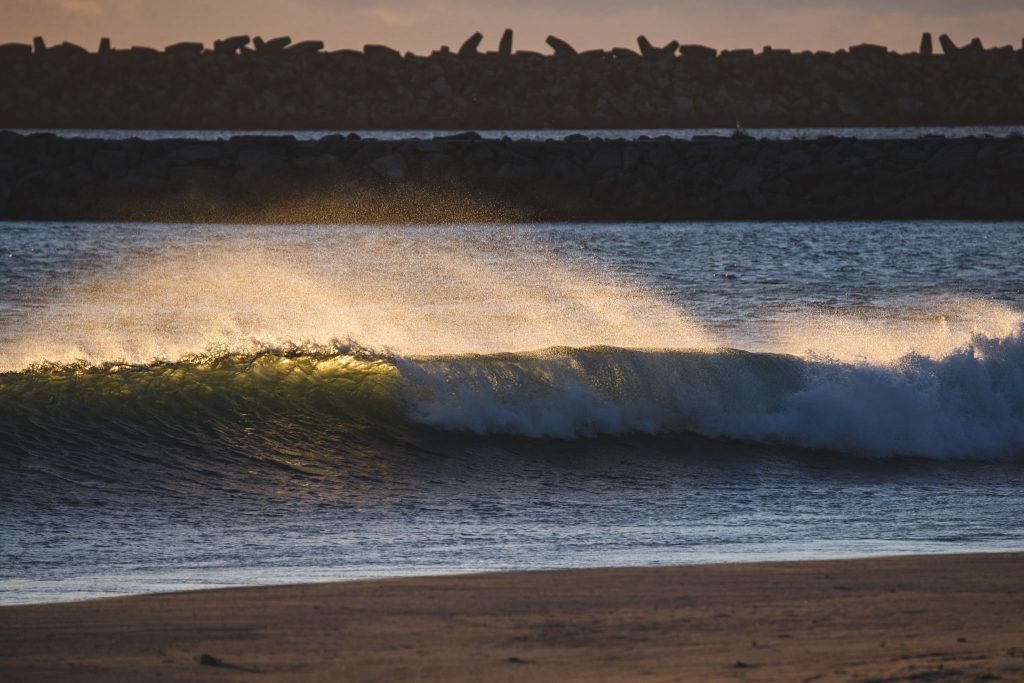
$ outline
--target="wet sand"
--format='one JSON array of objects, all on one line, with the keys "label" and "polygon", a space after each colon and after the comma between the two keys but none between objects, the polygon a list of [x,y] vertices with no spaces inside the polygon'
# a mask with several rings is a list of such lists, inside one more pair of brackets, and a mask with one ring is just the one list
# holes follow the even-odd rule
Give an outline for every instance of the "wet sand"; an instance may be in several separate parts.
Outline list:
[{"label": "wet sand", "polygon": [[1024,680],[1024,552],[800,562],[506,573],[218,590],[0,608],[0,681],[246,681],[682,681],[697,680],[820,681],[861,679],[881,681]]}]

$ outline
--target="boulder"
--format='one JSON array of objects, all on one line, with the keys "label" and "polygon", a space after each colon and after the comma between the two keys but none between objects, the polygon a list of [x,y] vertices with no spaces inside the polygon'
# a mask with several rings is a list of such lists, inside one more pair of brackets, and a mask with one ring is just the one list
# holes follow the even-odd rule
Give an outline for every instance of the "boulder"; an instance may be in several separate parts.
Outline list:
[{"label": "boulder", "polygon": [[368,44],[363,46],[363,53],[367,58],[376,59],[401,59],[401,55],[398,51],[384,45]]},{"label": "boulder", "polygon": [[637,37],[637,42],[640,50],[640,54],[645,57],[653,57],[657,51],[647,38],[643,34]]},{"label": "boulder", "polygon": [[458,56],[463,57],[471,56],[478,53],[478,48],[484,36],[480,32],[476,32],[466,40],[458,50]]},{"label": "boulder", "polygon": [[946,33],[939,36],[939,40],[944,55],[951,55],[959,52],[959,49]]},{"label": "boulder", "polygon": [[111,40],[107,37],[103,37],[100,41],[98,49],[98,54],[108,54],[111,50]]},{"label": "boulder", "polygon": [[549,35],[545,41],[554,51],[555,56],[562,57],[574,57],[578,55],[577,51],[567,42],[552,35]]},{"label": "boulder", "polygon": [[615,47],[610,51],[613,57],[620,60],[633,59],[640,57],[641,55],[631,49],[619,47]]},{"label": "boulder", "polygon": [[849,55],[860,58],[875,58],[887,56],[888,49],[884,46],[866,43],[849,47]]},{"label": "boulder", "polygon": [[978,52],[983,52],[984,48],[983,44],[980,38],[975,37],[971,40],[969,44],[963,48],[965,51]]},{"label": "boulder", "polygon": [[925,56],[931,56],[933,53],[933,42],[931,33],[926,32],[922,34],[922,36],[920,44],[919,53]]},{"label": "boulder", "polygon": [[0,46],[0,62],[8,62],[20,60],[31,56],[32,52],[32,47],[26,44],[12,43],[7,43]]},{"label": "boulder", "polygon": [[506,57],[512,55],[513,37],[513,33],[512,29],[505,29],[500,40],[498,52],[501,55]]},{"label": "boulder", "polygon": [[679,46],[678,41],[672,41],[665,45],[660,47],[653,46],[645,36],[642,35],[637,38],[638,45],[642,56],[653,59],[659,59],[664,56],[670,56],[674,55]]},{"label": "boulder", "polygon": [[290,36],[282,36],[265,41],[259,37],[254,38],[254,45],[257,53],[270,53],[279,52],[288,46],[291,42]]},{"label": "boulder", "polygon": [[309,40],[295,43],[286,48],[285,52],[289,54],[310,54],[320,52],[324,47],[324,42],[316,40]]},{"label": "boulder", "polygon": [[250,43],[250,39],[248,35],[240,35],[218,40],[214,42],[214,52],[221,54],[234,54]]},{"label": "boulder", "polygon": [[179,42],[165,47],[165,52],[169,54],[198,54],[202,52],[204,48],[203,43],[197,42]]},{"label": "boulder", "polygon": [[41,54],[46,52],[47,48],[44,39],[38,36],[33,39],[33,46],[35,54]]},{"label": "boulder", "polygon": [[88,51],[84,48],[76,44],[68,42],[65,42],[47,50],[47,54],[56,57],[66,58],[76,56],[88,54]]},{"label": "boulder", "polygon": [[680,55],[689,59],[700,59],[707,60],[714,59],[717,55],[717,50],[706,46],[693,44],[679,46],[678,50]]}]

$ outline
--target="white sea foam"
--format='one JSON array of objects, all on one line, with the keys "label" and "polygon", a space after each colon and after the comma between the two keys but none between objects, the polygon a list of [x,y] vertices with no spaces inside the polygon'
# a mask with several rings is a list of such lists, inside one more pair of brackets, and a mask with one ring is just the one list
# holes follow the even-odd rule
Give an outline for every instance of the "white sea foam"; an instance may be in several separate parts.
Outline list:
[{"label": "white sea foam", "polygon": [[889,364],[851,363],[729,351],[709,352],[641,352],[610,349],[552,349],[543,353],[482,358],[469,356],[402,362],[401,369],[417,389],[410,398],[413,418],[435,427],[480,433],[565,438],[644,432],[691,431],[706,435],[878,456],[902,455],[941,458],[1016,458],[1024,454],[1024,342],[1020,328],[1009,336],[995,339],[977,336],[968,344],[940,358],[911,354]]}]

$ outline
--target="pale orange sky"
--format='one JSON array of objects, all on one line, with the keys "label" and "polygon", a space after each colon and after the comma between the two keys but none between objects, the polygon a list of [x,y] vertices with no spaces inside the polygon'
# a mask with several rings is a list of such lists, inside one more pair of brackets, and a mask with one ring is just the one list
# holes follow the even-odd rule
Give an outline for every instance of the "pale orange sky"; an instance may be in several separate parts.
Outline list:
[{"label": "pale orange sky", "polygon": [[876,42],[901,51],[917,50],[921,32],[948,33],[961,44],[978,35],[988,45],[1011,44],[1019,48],[1024,31],[1024,0],[621,0],[343,0],[0,0],[0,42],[28,42],[38,34],[52,44],[67,39],[94,50],[101,36],[110,37],[115,47],[142,45],[157,47],[184,40],[199,40],[209,44],[216,38],[242,33],[267,37],[289,35],[294,39],[324,39],[329,49],[359,48],[366,43],[381,43],[422,55],[444,43],[455,48],[476,29],[485,33],[483,49],[495,49],[502,29],[509,27],[516,31],[515,48],[549,51],[542,41],[551,32],[580,48],[635,47],[635,37],[643,32],[656,44],[674,40],[726,48],[774,46],[798,49],[835,49],[862,42]]}]

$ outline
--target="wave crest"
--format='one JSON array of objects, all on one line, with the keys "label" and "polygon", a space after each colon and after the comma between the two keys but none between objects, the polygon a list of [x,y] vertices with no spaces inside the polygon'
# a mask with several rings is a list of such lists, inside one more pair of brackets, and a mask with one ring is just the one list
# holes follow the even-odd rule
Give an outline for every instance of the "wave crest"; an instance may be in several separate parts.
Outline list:
[{"label": "wave crest", "polygon": [[142,365],[49,365],[0,376],[0,430],[24,443],[99,442],[118,436],[137,443],[159,438],[188,443],[256,423],[287,422],[289,449],[328,426],[381,426],[381,433],[416,424],[443,430],[538,438],[568,439],[642,433],[694,432],[702,435],[864,455],[945,458],[1018,458],[1024,451],[1024,338],[1019,330],[1003,338],[980,337],[940,359],[911,354],[891,364],[852,363],[732,350],[642,350],[607,347],[557,347],[526,353],[408,356],[370,351],[351,344],[266,349],[250,354],[213,354]]}]

